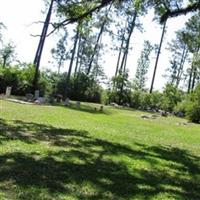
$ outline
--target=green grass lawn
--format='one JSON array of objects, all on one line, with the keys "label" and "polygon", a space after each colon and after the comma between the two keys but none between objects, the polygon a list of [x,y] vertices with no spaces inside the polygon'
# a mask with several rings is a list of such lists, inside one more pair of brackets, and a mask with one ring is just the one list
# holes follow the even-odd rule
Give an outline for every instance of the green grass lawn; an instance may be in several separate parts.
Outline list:
[{"label": "green grass lawn", "polygon": [[[103,199],[107,200],[134,199],[142,199],[146,200],[161,199],[177,199],[200,200],[200,125],[191,124],[184,126],[185,120],[173,117],[159,117],[156,119],[142,119],[141,117],[144,113],[136,111],[117,109],[106,107],[103,113],[99,112],[88,106],[84,106],[79,110],[74,108],[68,108],[61,106],[50,106],[26,105],[0,100],[0,200],[72,200],[79,199],[96,200]],[[144,115],[151,115],[147,113]]]}]

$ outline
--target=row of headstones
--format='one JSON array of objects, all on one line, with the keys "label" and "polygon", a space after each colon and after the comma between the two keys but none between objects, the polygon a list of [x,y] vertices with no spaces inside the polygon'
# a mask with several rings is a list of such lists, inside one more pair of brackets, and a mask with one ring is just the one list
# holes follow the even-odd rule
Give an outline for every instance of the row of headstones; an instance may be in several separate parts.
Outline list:
[{"label": "row of headstones", "polygon": [[[26,96],[27,100],[32,100],[33,98],[37,101],[41,101],[41,104],[44,100],[44,98],[40,97],[39,96],[39,90],[35,90],[35,92],[34,96],[31,94],[27,94]],[[7,87],[6,90],[5,96],[8,97],[11,95],[12,87]],[[68,98],[67,97],[64,103],[65,106],[70,106],[70,99]],[[76,107],[79,108],[81,107],[81,102],[79,101],[76,102]],[[100,109],[100,111],[103,111],[103,106],[101,106]]]},{"label": "row of headstones", "polygon": [[[68,98],[67,97],[64,103],[65,106],[70,106],[70,99]],[[79,101],[76,102],[76,107],[79,108],[81,107],[81,102]],[[99,109],[99,111],[103,112],[103,105],[101,105]],[[97,111],[97,109],[95,106],[94,110]]]},{"label": "row of headstones", "polygon": [[[6,96],[7,97],[11,96],[12,87],[6,87],[5,97]],[[37,99],[39,98],[39,90],[35,90],[34,98]]]},{"label": "row of headstones", "polygon": [[[39,101],[44,102],[44,98],[40,97],[39,96],[39,90],[35,90],[35,91],[34,95],[30,94],[27,94],[26,96],[26,100],[33,100],[34,99]],[[11,96],[12,88],[13,87],[8,87],[6,88],[5,97],[7,98]]]},{"label": "row of headstones", "polygon": [[[34,95],[30,94],[26,94],[26,100],[29,100],[27,101],[35,99],[37,102],[37,100],[42,101],[44,100],[40,97],[39,96],[39,90],[35,90],[35,91]],[[11,96],[12,87],[7,87],[6,90],[5,96],[7,97]],[[66,106],[70,106],[70,99],[68,98],[66,98],[65,103]],[[80,108],[81,104],[78,100],[76,103],[77,108]]]},{"label": "row of headstones", "polygon": [[30,93],[28,94],[26,94],[26,100],[29,101],[34,101],[36,103],[40,104],[41,103],[45,103],[46,101],[47,100],[43,97],[40,97],[39,90],[35,90],[34,95]]},{"label": "row of headstones", "polygon": [[[67,97],[64,103],[65,106],[70,106],[70,99],[68,98]],[[81,102],[79,101],[76,102],[76,107],[79,108],[81,107]]]}]

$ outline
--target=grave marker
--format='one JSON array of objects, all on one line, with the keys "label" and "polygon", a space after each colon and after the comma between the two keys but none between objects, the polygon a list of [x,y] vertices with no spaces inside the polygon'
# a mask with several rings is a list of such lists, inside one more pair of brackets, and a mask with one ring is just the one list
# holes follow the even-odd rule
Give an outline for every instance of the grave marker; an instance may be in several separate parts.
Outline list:
[{"label": "grave marker", "polygon": [[5,96],[8,97],[12,94],[11,93],[12,87],[8,87],[6,88],[6,92]]},{"label": "grave marker", "polygon": [[39,97],[39,90],[35,90],[34,97],[36,99],[40,98]]}]

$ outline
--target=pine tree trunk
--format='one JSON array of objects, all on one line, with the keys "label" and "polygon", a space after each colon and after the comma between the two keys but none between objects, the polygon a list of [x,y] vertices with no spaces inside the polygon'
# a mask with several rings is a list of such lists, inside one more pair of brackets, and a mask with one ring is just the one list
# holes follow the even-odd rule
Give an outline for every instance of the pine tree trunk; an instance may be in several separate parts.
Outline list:
[{"label": "pine tree trunk", "polygon": [[176,84],[176,88],[178,88],[182,77],[183,71],[184,66],[185,62],[186,59],[188,54],[188,51],[185,45],[184,47],[181,60],[179,70],[178,71]]},{"label": "pine tree trunk", "polygon": [[120,67],[120,70],[119,71],[123,72],[124,70],[122,69],[126,69],[126,63],[128,62],[126,62],[129,49],[131,35],[132,35],[135,25],[135,23],[137,16],[137,12],[135,11],[131,25],[129,32],[128,39],[127,37],[125,49],[122,59]]},{"label": "pine tree trunk", "polygon": [[99,42],[102,34],[104,30],[105,23],[105,21],[102,25],[99,33],[97,39],[93,52],[93,53],[90,60],[88,67],[87,73],[85,74],[89,75],[91,71],[92,66],[94,58],[95,55],[99,46]]},{"label": "pine tree trunk", "polygon": [[87,73],[85,74],[89,75],[91,71],[92,66],[94,59],[95,56],[98,48],[99,47],[99,43],[101,38],[104,31],[105,26],[107,21],[107,17],[110,10],[112,6],[112,4],[111,4],[106,14],[105,20],[103,22],[101,26],[100,31],[98,35],[96,43],[94,48],[93,53],[90,60],[88,67]]},{"label": "pine tree trunk", "polygon": [[161,37],[158,51],[155,64],[153,75],[150,89],[150,93],[154,92],[153,91],[154,84],[156,72],[157,71],[157,67],[158,63],[161,50],[161,49],[163,42],[165,32],[166,28],[166,23],[167,21],[164,22],[164,23]]},{"label": "pine tree trunk", "polygon": [[7,57],[8,56],[3,56],[3,63],[2,67],[5,68],[6,67]]},{"label": "pine tree trunk", "polygon": [[51,17],[51,16],[53,5],[54,0],[51,0],[51,2],[46,18],[43,28],[42,33],[40,37],[40,39],[33,63],[35,67],[35,72],[33,82],[33,91],[37,89],[38,89],[39,72],[40,62],[41,58],[44,45],[49,24]]},{"label": "pine tree trunk", "polygon": [[192,62],[191,70],[189,75],[188,88],[187,93],[189,94],[191,90],[192,78],[194,69],[194,65]]},{"label": "pine tree trunk", "polygon": [[197,75],[197,68],[195,66],[193,73],[193,78],[191,88],[192,92],[195,86]]},{"label": "pine tree trunk", "polygon": [[117,77],[119,69],[119,65],[121,57],[123,47],[124,43],[124,34],[123,36],[120,49],[118,56],[117,64],[115,73],[115,77]]},{"label": "pine tree trunk", "polygon": [[[193,72],[193,78],[191,88],[192,92],[195,86],[197,77],[197,73],[198,71],[197,66],[195,66]],[[200,47],[198,47],[197,50],[197,54],[198,54]]]},{"label": "pine tree trunk", "polygon": [[78,28],[79,28],[77,25],[77,32],[74,39],[74,45],[72,51],[70,62],[68,71],[66,81],[66,86],[65,95],[66,97],[68,92],[69,86],[68,88],[69,84],[71,75],[73,64],[76,51],[78,40],[79,36],[79,32]]},{"label": "pine tree trunk", "polygon": [[[186,92],[190,93],[191,91],[192,90],[193,90],[195,85],[196,79],[197,71],[196,67],[194,63],[195,56],[195,52],[193,55],[193,59],[191,69],[189,76],[188,87],[188,91]],[[197,52],[198,53],[200,48],[198,45],[196,53]]]},{"label": "pine tree trunk", "polygon": [[81,35],[79,35],[78,44],[77,54],[76,63],[75,67],[74,76],[76,76],[78,71],[78,67],[80,55],[81,47]]}]

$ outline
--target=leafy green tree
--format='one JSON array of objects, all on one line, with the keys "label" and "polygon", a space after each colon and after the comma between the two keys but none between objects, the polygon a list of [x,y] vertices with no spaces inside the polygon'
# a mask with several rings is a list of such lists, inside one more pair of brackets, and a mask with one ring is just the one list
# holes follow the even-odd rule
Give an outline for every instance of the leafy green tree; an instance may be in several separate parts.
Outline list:
[{"label": "leafy green tree", "polygon": [[[119,73],[119,75],[115,77],[112,78],[112,83],[110,87],[109,97],[109,101],[112,102],[114,102],[120,105],[126,104],[126,103],[130,104],[131,98],[131,84],[129,80],[128,79],[128,71],[124,72],[126,73]],[[112,86],[115,84],[115,87]]]},{"label": "leafy green tree", "polygon": [[7,44],[3,46],[3,47],[0,51],[0,52],[2,67],[4,67],[8,65],[12,62],[15,57],[15,47],[11,42]]},{"label": "leafy green tree", "polygon": [[163,93],[162,104],[162,109],[163,109],[167,111],[172,112],[177,104],[179,103],[177,102],[181,102],[183,94],[183,93],[174,86],[171,84],[167,84],[164,89]]},{"label": "leafy green tree", "polygon": [[[24,64],[23,66],[21,65],[14,66],[7,68],[0,68],[0,93],[4,93],[6,89],[7,86],[11,86],[12,88],[12,94],[14,95],[25,96],[26,93],[31,93],[32,91],[32,84],[34,72],[34,66],[31,64]],[[47,72],[42,72],[41,74],[41,78],[38,84],[40,90],[40,94],[43,95],[47,92],[47,87],[48,89],[49,81],[48,83],[45,77],[46,73]]]},{"label": "leafy green tree", "polygon": [[[98,63],[97,63],[102,45],[101,46],[103,34],[105,32],[106,28],[106,27],[109,23],[110,19],[109,18],[109,14],[111,10],[112,4],[111,4],[109,8],[107,10],[106,9],[104,14],[103,12],[103,16],[99,16],[97,19],[100,23],[101,24],[97,23],[96,27],[100,26],[100,29],[98,33],[97,32],[96,42],[94,46],[93,52],[91,56],[87,71],[87,75],[89,75],[91,71],[93,62],[96,61],[96,68],[98,65]],[[96,55],[96,59],[95,61],[95,57]]]},{"label": "leafy green tree", "polygon": [[200,46],[200,15],[199,13],[197,14],[192,16],[188,21],[185,26],[184,36],[184,40],[186,43],[188,47],[190,53],[194,55],[193,56],[190,69],[188,70],[189,74],[188,85],[188,93],[189,93],[194,89],[196,81],[198,78],[198,72],[199,70],[197,62],[199,60]]},{"label": "leafy green tree", "polygon": [[179,84],[183,77],[184,67],[185,62],[188,57],[188,47],[184,40],[184,37],[182,29],[181,31],[176,32],[176,39],[172,39],[172,41],[167,45],[169,46],[168,49],[172,54],[170,60],[170,66],[167,70],[168,74],[169,82],[170,83],[174,85],[178,88]]},{"label": "leafy green tree", "polygon": [[[182,0],[178,1],[174,0],[170,1],[154,0],[152,1],[150,1],[148,2],[154,6],[155,6],[155,18],[159,18],[162,16],[168,11],[172,9],[179,9],[182,5]],[[167,17],[166,20],[163,21],[163,25],[162,30],[160,41],[157,53],[155,64],[152,78],[150,90],[150,93],[152,93],[154,85],[154,83],[156,75],[158,64],[159,59],[163,42],[165,33],[166,31],[167,25],[166,27],[167,21]]]},{"label": "leafy green tree", "polygon": [[0,43],[2,43],[2,36],[3,38],[2,33],[1,31],[6,28],[4,24],[1,22],[0,23]]},{"label": "leafy green tree", "polygon": [[66,47],[67,45],[67,37],[68,35],[66,31],[60,40],[59,38],[59,40],[55,49],[54,47],[51,51],[53,58],[56,60],[58,69],[58,74],[60,74],[60,68],[63,67],[64,61],[68,59],[69,57]]},{"label": "leafy green tree", "polygon": [[[68,91],[68,97],[73,100],[84,101],[100,103],[101,101],[101,96],[102,90],[99,84],[94,80],[90,77],[88,76],[84,73],[81,72],[77,75],[79,76],[71,76]],[[62,74],[61,74],[55,89],[54,93],[65,95],[66,89],[65,87],[66,83],[66,73]]]},{"label": "leafy green tree", "polygon": [[200,85],[198,85],[193,92],[194,93],[191,93],[187,102],[186,107],[186,115],[190,121],[197,123],[200,123]]},{"label": "leafy green tree", "polygon": [[138,60],[138,64],[134,81],[133,86],[135,90],[138,90],[145,91],[145,87],[147,78],[146,76],[148,71],[150,62],[150,58],[149,57],[153,49],[153,47],[148,40],[144,42],[144,47],[142,51],[139,59]]}]

